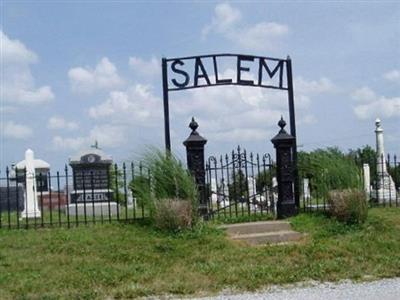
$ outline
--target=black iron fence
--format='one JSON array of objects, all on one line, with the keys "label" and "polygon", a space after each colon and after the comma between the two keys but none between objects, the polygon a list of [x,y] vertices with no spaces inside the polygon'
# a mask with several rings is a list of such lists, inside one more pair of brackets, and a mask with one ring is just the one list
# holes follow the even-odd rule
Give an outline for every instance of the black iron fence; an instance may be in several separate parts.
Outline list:
[{"label": "black iron fence", "polygon": [[[115,164],[104,174],[91,170],[83,172],[72,171],[68,165],[62,172],[37,173],[34,179],[23,169],[18,170],[7,168],[5,174],[0,180],[0,228],[33,228],[55,226],[76,226],[83,224],[122,221],[128,222],[147,218],[149,214],[146,204],[136,199],[133,182],[138,181],[151,185],[151,173],[140,163],[124,164],[119,167]],[[278,199],[278,186],[276,165],[269,154],[259,155],[238,148],[228,154],[217,157],[211,155],[205,163],[205,187],[203,191],[207,209],[207,218],[232,218],[246,216],[275,215]],[[368,197],[370,206],[389,206],[400,207],[400,163],[395,155],[388,155],[384,157],[365,159],[357,157],[347,157],[355,164],[357,188],[364,190]],[[300,211],[329,210],[328,191],[338,188],[337,183],[322,170],[312,176],[299,167]],[[30,178],[31,184],[27,184]]]},{"label": "black iron fence", "polygon": [[119,221],[132,221],[149,217],[145,204],[136,200],[133,182],[145,178],[150,185],[149,172],[141,163],[124,164],[120,167],[116,164],[111,166],[102,179],[96,170],[89,170],[85,172],[73,172],[67,165],[62,172],[49,172],[36,174],[34,179],[24,168],[19,170],[7,168],[4,177],[0,178],[0,228],[31,228],[55,226],[76,226],[80,224],[99,223]]},{"label": "black iron fence", "polygon": [[[396,155],[392,155],[388,154],[387,156],[372,156],[368,158],[354,157],[349,156],[347,159],[352,160],[357,169],[357,175],[355,179],[358,189],[363,189],[367,196],[369,206],[374,207],[379,206],[386,207],[400,207],[400,163]],[[318,174],[310,174],[300,168],[299,171],[299,178],[301,205],[300,210],[306,212],[320,210],[324,211],[329,209],[328,193],[331,190],[340,188],[340,184],[333,178],[329,178],[329,171],[325,172],[323,167]]]},{"label": "black iron fence", "polygon": [[244,216],[270,214],[274,212],[277,199],[277,183],[275,178],[276,174],[275,166],[269,154],[260,155],[249,152],[238,147],[234,152],[216,157],[211,155],[206,162],[206,187],[205,191],[206,195],[209,218],[228,218]]}]

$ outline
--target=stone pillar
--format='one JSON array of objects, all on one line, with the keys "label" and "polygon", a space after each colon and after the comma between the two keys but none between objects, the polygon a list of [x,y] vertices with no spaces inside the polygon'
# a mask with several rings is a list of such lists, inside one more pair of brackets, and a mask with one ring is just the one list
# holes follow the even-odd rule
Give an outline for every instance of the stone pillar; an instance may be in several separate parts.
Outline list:
[{"label": "stone pillar", "polygon": [[387,170],[385,160],[384,143],[383,134],[383,130],[381,126],[381,122],[380,119],[376,119],[375,123],[376,127],[375,131],[376,135],[376,143],[377,163],[377,171],[379,175],[386,173],[387,173]]},{"label": "stone pillar", "polygon": [[296,215],[298,211],[298,207],[296,207],[294,191],[294,182],[295,178],[294,173],[294,163],[292,153],[292,148],[295,141],[294,137],[286,132],[284,128],[286,126],[286,122],[281,118],[277,125],[281,128],[279,132],[271,141],[274,145],[276,152],[277,173],[278,189],[277,218],[279,219]]},{"label": "stone pillar", "polygon": [[199,195],[199,214],[204,217],[207,215],[208,211],[206,195],[205,180],[205,166],[204,151],[204,147],[207,142],[207,140],[200,135],[197,131],[198,125],[193,117],[189,127],[192,131],[189,136],[183,143],[186,148],[187,158],[187,166],[194,178],[198,187]]},{"label": "stone pillar", "polygon": [[377,163],[377,167],[376,165],[377,171],[378,180],[377,189],[375,195],[379,203],[391,203],[392,201],[396,201],[396,190],[394,182],[387,170],[386,163],[384,148],[384,143],[383,130],[381,126],[381,122],[380,119],[376,119],[375,123],[376,127],[375,131],[376,135],[376,141]]},{"label": "stone pillar", "polygon": [[24,209],[20,216],[23,218],[37,218],[41,217],[41,211],[39,210],[38,203],[37,194],[36,177],[34,163],[34,153],[30,148],[25,152],[26,172],[26,196],[24,205]]}]

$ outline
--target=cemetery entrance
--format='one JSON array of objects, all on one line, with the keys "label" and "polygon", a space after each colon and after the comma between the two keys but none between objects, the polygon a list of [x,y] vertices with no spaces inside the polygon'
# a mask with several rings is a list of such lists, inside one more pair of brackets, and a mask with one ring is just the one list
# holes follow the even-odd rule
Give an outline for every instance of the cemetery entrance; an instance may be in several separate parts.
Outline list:
[{"label": "cemetery entrance", "polygon": [[[297,173],[297,157],[296,132],[291,58],[283,59],[248,55],[228,54],[207,55],[162,59],[165,143],[167,153],[171,151],[169,111],[169,92],[190,89],[224,85],[236,85],[266,88],[286,91],[288,96],[288,106],[290,126],[290,135],[284,129],[286,123],[282,118],[279,124],[281,128],[280,133],[271,140],[277,151],[276,159],[278,168],[276,179],[277,199],[274,198],[271,156],[249,154],[239,149],[223,157],[211,157],[205,162],[204,155],[204,146],[207,140],[200,136],[196,130],[198,126],[193,118],[190,126],[192,133],[184,143],[186,147],[188,168],[196,179],[200,194],[199,213],[206,217],[223,214],[231,216],[245,213],[271,211],[274,207],[274,203],[277,202],[277,216],[283,217],[292,215],[298,211],[299,205],[299,191]],[[228,65],[233,63],[235,72],[229,77],[222,77],[228,60]],[[263,176],[271,178],[269,184],[261,184]]]},{"label": "cemetery entrance", "polygon": [[226,219],[227,218],[235,218],[244,216],[269,214],[274,212],[277,200],[277,193],[276,170],[271,158],[270,154],[257,154],[249,153],[244,149],[238,147],[230,153],[219,157],[212,156],[207,159],[205,168],[206,172],[206,186],[205,190],[208,209],[208,218]]}]

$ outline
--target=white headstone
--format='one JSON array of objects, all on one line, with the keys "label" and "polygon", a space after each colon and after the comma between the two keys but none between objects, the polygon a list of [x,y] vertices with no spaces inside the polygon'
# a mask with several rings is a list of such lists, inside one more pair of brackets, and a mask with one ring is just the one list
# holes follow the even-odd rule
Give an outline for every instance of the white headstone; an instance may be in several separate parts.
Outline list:
[{"label": "white headstone", "polygon": [[309,178],[303,178],[303,196],[305,200],[309,200],[311,197],[310,191]]},{"label": "white headstone", "polygon": [[277,214],[277,210],[278,194],[277,192],[278,188],[278,182],[276,177],[273,177],[272,180],[272,203],[271,203],[273,214],[275,215]]},{"label": "white headstone", "polygon": [[273,177],[272,180],[272,187],[274,188],[278,186],[277,178],[275,177]]},{"label": "white headstone", "polygon": [[213,204],[216,204],[218,202],[217,189],[217,185],[216,180],[215,178],[211,178],[211,199]]},{"label": "white headstone", "polygon": [[384,143],[383,130],[381,126],[381,122],[380,119],[376,119],[375,126],[376,124],[376,131],[375,129],[376,137],[377,166],[377,172],[378,180],[377,189],[374,194],[374,197],[381,203],[388,203],[396,200],[396,190],[394,182],[387,170],[386,163],[384,148]]},{"label": "white headstone", "polygon": [[26,194],[23,213],[22,211],[21,216],[23,218],[37,218],[41,217],[41,213],[38,206],[37,192],[36,181],[36,177],[34,163],[34,153],[31,149],[27,149],[25,153],[26,169]]},{"label": "white headstone", "polygon": [[369,199],[371,190],[370,185],[370,168],[368,163],[364,163],[363,166],[363,174],[364,186],[364,190],[366,194],[368,199]]},{"label": "white headstone", "polygon": [[254,198],[254,197],[256,193],[256,180],[255,178],[250,176],[250,177],[247,178],[248,189],[249,193],[249,197]]}]

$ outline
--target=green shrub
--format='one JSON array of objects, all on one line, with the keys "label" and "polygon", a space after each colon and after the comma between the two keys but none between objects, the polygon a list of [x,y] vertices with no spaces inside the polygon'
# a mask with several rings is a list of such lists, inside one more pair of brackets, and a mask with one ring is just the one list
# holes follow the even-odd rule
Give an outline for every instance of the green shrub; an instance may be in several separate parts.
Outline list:
[{"label": "green shrub", "polygon": [[164,199],[161,201],[157,201],[155,205],[154,218],[154,223],[157,228],[163,230],[174,232],[192,228],[193,222],[192,205],[190,201],[179,199]]},{"label": "green shrub", "polygon": [[347,189],[345,190],[334,190],[329,192],[328,196],[328,200],[330,212],[331,216],[335,217],[339,221],[349,224],[355,224],[364,223],[367,217],[368,213],[368,208],[367,203],[366,196],[364,192],[356,189]]},{"label": "green shrub", "polygon": [[[144,206],[148,209],[151,218],[160,229],[162,223],[169,224],[162,229],[176,231],[180,230],[183,224],[187,224],[192,227],[197,221],[198,195],[197,186],[189,171],[185,169],[180,161],[171,154],[167,154],[163,151],[152,149],[145,154],[143,160],[143,167],[148,170],[147,175],[140,174],[131,184],[131,187],[139,204]],[[190,207],[190,218],[186,215]],[[174,220],[177,218],[182,218],[182,220]],[[173,223],[176,227],[172,228]]]}]

